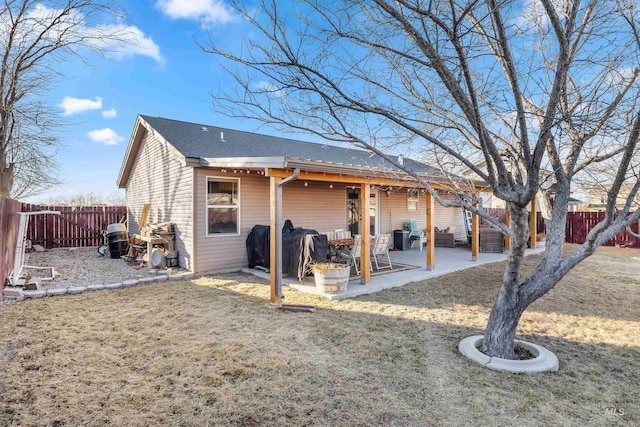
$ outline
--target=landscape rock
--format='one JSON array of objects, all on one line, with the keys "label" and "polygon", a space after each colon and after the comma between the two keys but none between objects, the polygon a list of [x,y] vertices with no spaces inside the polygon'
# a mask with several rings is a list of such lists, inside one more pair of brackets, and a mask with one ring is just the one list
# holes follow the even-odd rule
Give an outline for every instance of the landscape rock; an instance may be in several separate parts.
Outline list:
[{"label": "landscape rock", "polygon": [[47,296],[52,296],[63,295],[67,293],[67,288],[55,288],[53,289],[49,289],[45,292],[47,292]]},{"label": "landscape rock", "polygon": [[131,279],[129,280],[124,280],[122,283],[122,287],[129,288],[127,287],[132,287],[138,284],[140,280],[136,279]]},{"label": "landscape rock", "polygon": [[5,287],[3,290],[3,296],[6,297],[12,297],[16,298],[19,297],[23,297],[23,289],[18,287]]},{"label": "landscape rock", "polygon": [[24,291],[23,294],[25,298],[32,298],[32,299],[45,297],[44,296],[46,295],[46,290],[31,290],[27,291]]}]

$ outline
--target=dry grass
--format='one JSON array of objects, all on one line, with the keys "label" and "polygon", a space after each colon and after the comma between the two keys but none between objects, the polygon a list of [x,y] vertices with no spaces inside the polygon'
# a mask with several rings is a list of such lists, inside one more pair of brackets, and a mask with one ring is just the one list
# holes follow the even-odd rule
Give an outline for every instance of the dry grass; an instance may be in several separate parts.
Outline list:
[{"label": "dry grass", "polygon": [[315,314],[286,312],[267,307],[268,287],[258,279],[244,275],[197,279],[191,282],[164,283],[114,291],[29,301],[0,308],[0,425],[219,425],[638,425],[640,421],[639,281],[640,262],[629,259],[640,251],[605,249],[577,268],[552,293],[534,305],[522,319],[519,335],[553,349],[562,361],[559,373],[530,376],[491,372],[458,356],[457,344],[462,337],[482,332],[497,288],[501,270],[493,264],[370,296],[344,301],[329,301],[285,289],[288,303],[317,305]]}]

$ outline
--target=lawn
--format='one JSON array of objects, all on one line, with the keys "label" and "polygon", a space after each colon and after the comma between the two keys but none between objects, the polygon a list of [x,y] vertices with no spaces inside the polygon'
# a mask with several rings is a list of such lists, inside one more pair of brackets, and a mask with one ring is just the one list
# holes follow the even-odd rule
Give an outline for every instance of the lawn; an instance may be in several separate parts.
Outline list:
[{"label": "lawn", "polygon": [[524,314],[518,335],[553,350],[560,359],[560,372],[528,376],[489,371],[457,354],[457,343],[466,336],[481,333],[499,285],[503,264],[491,264],[368,296],[332,302],[284,288],[288,303],[316,305],[316,313],[284,312],[268,306],[269,287],[259,279],[243,274],[201,278],[188,282],[165,282],[119,290],[34,300],[0,307],[0,425],[101,426],[202,425],[349,425],[638,425],[640,421],[640,258],[640,250],[603,248]]}]

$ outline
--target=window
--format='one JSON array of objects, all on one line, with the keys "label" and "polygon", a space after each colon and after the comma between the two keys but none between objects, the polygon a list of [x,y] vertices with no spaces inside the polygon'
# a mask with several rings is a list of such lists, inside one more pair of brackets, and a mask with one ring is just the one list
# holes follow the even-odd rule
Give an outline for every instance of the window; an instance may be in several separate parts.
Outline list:
[{"label": "window", "polygon": [[407,211],[418,211],[419,201],[419,191],[415,189],[410,189],[407,193]]},{"label": "window", "polygon": [[238,179],[207,177],[207,234],[239,234],[239,188],[240,180]]}]

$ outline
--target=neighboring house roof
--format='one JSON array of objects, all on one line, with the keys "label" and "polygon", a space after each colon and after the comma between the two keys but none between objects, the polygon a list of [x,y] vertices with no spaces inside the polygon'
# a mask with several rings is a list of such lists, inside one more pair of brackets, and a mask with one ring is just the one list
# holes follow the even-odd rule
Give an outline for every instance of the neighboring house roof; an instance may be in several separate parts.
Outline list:
[{"label": "neighboring house roof", "polygon": [[[158,134],[176,150],[178,154],[184,158],[185,165],[194,166],[261,167],[299,167],[309,170],[329,172],[376,175],[394,173],[404,173],[383,158],[368,151],[271,136],[219,127],[142,115],[137,120],[117,182],[120,188],[125,188],[138,147],[142,140],[143,128],[150,128]],[[401,160],[405,168],[412,172],[433,178],[444,177],[440,170],[420,162],[405,157]]]}]

